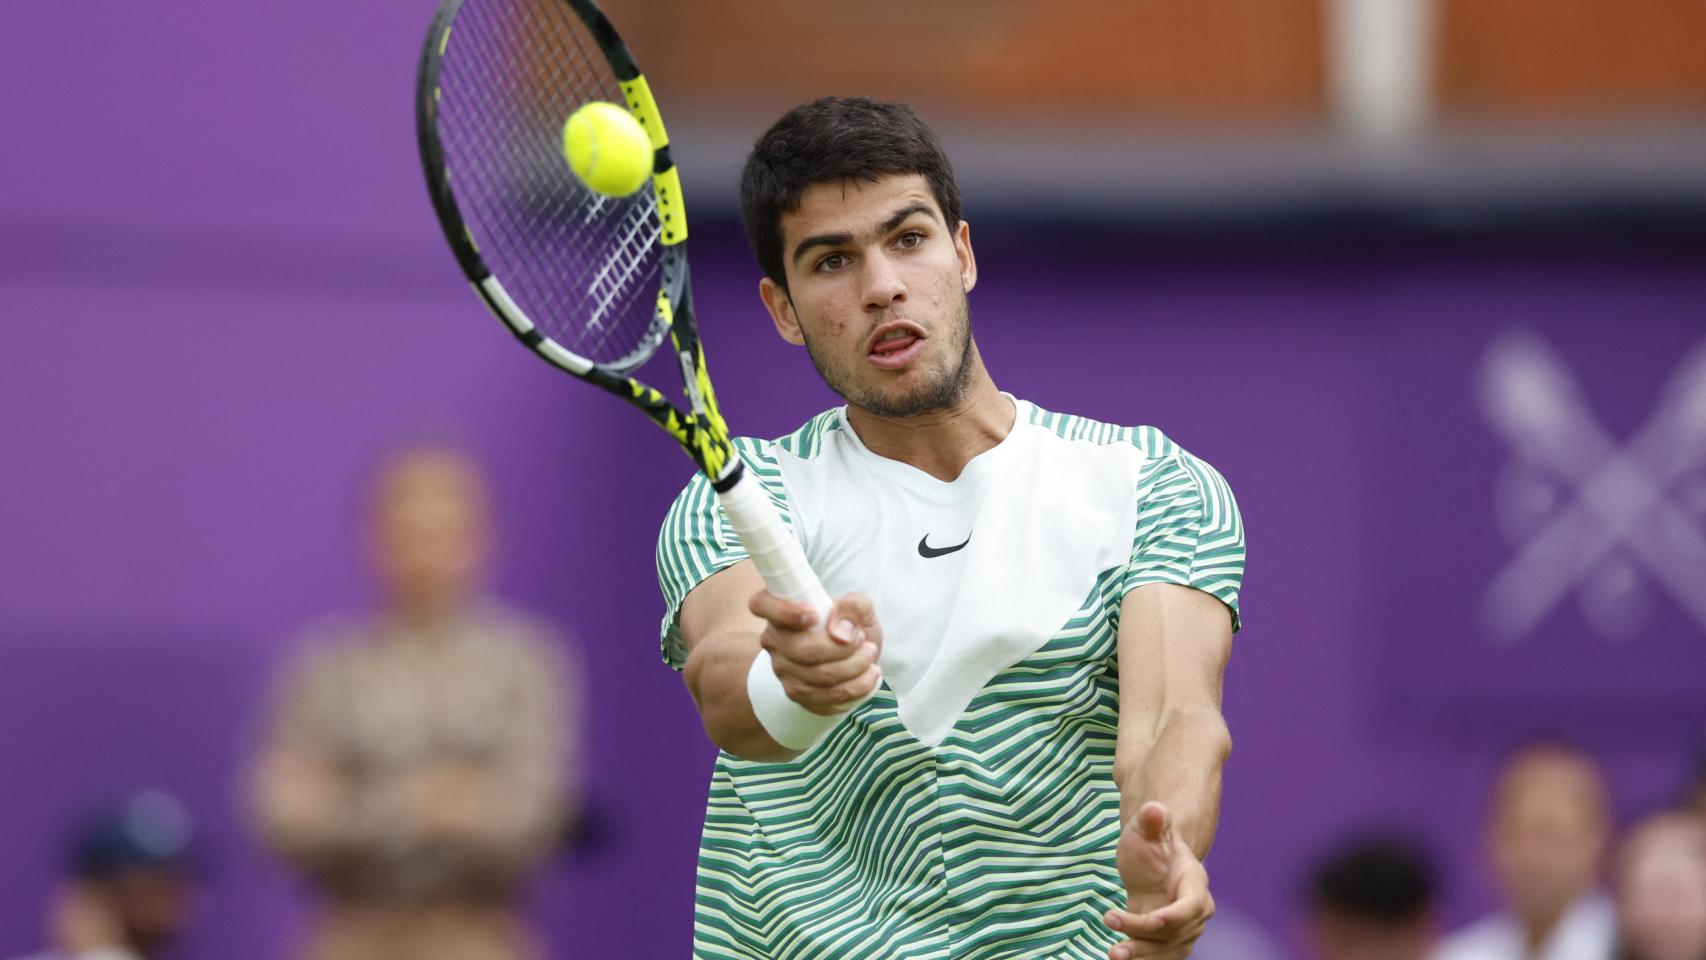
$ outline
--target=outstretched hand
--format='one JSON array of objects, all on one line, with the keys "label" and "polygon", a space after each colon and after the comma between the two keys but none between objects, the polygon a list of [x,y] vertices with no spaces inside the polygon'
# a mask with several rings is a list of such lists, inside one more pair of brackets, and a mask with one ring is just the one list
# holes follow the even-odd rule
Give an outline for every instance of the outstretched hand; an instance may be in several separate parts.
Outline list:
[{"label": "outstretched hand", "polygon": [[1109,950],[1110,960],[1181,960],[1187,956],[1215,910],[1205,867],[1189,846],[1175,834],[1170,812],[1165,805],[1151,800],[1123,825],[1115,858],[1127,896],[1127,910],[1111,910],[1102,918],[1108,927],[1127,938]]}]

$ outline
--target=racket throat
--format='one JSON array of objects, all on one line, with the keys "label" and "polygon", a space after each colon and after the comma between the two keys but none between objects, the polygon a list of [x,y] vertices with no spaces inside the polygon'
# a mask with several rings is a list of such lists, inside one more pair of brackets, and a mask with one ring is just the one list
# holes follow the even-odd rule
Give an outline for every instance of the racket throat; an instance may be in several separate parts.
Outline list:
[{"label": "racket throat", "polygon": [[703,392],[699,384],[699,370],[694,351],[687,349],[680,349],[678,354],[684,386],[694,414],[701,419],[709,419],[711,412],[707,408]]},{"label": "racket throat", "polygon": [[745,472],[744,462],[737,456],[731,455],[720,475],[711,478],[713,489],[720,494],[728,493],[732,489],[742,480]]}]

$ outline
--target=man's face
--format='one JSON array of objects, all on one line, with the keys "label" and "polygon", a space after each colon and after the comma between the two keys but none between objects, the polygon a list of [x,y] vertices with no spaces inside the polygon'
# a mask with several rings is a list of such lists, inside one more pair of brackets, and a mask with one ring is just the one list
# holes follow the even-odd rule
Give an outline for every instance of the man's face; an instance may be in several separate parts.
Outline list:
[{"label": "man's face", "polygon": [[1543,752],[1518,759],[1504,775],[1497,793],[1490,842],[1493,864],[1513,909],[1522,917],[1540,920],[1555,917],[1594,886],[1609,837],[1604,793],[1596,772],[1585,760],[1565,753]]},{"label": "man's face", "polygon": [[766,278],[760,292],[783,338],[806,346],[816,368],[829,386],[853,405],[884,417],[907,417],[953,406],[964,394],[975,362],[966,294],[976,283],[976,268],[965,223],[947,225],[923,176],[890,176],[873,183],[859,181],[820,183],[807,188],[798,209],[781,217],[781,232],[788,291]]},{"label": "man's face", "polygon": [[379,481],[372,529],[375,564],[392,602],[411,609],[447,609],[456,606],[477,588],[484,569],[489,539],[482,481],[472,463],[450,452],[429,450],[407,454],[389,466]]},{"label": "man's face", "polygon": [[1618,903],[1621,930],[1634,955],[1652,960],[1695,960],[1706,955],[1706,820],[1692,814],[1661,814],[1641,824],[1626,842],[1619,858]]}]

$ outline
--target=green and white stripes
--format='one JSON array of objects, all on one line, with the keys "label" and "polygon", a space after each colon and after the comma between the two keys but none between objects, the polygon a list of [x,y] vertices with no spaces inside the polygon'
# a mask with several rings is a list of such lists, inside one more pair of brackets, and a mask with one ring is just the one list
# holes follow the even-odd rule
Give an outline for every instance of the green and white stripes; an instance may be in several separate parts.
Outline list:
[{"label": "green and white stripes", "polygon": [[1103,444],[1126,442],[1134,445],[1150,458],[1137,492],[1139,510],[1131,560],[1122,588],[1128,590],[1149,583],[1175,583],[1202,589],[1224,602],[1232,613],[1235,629],[1239,626],[1238,595],[1245,565],[1245,544],[1241,517],[1230,489],[1221,475],[1210,465],[1185,451],[1153,426],[1121,427],[1033,407],[1032,422],[1068,439]]},{"label": "green and white stripes", "polygon": [[1245,563],[1245,546],[1241,518],[1228,485],[1214,468],[1174,446],[1172,453],[1154,461],[1139,492],[1138,521],[1133,543],[1133,556],[1124,579],[1125,591],[1147,583],[1167,582],[1196,587],[1220,599],[1231,610],[1235,631],[1239,627],[1238,599]]},{"label": "green and white stripes", "polygon": [[[698,873],[694,955],[702,960],[819,960],[826,957],[949,960],[1104,957],[1116,939],[1099,922],[1103,911],[1124,901],[1114,862],[1119,801],[1112,774],[1119,710],[1117,634],[1119,604],[1127,591],[1146,582],[1173,582],[1207,590],[1236,611],[1244,553],[1236,504],[1220,475],[1151,428],[1121,427],[1035,410],[1030,422],[1067,439],[1102,445],[1128,443],[1143,451],[1130,562],[1101,572],[1078,609],[1041,648],[985,683],[940,745],[931,748],[905,730],[893,692],[884,686],[807,754],[790,763],[756,763],[721,754],[713,772]],[[743,556],[704,478],[696,476],[671,509],[660,537],[657,568],[668,608],[662,632],[665,659],[679,669],[684,658],[674,613],[692,586]],[[774,448],[811,460],[842,423],[833,410],[773,446],[740,439],[736,448],[787,518],[790,511]]]},{"label": "green and white stripes", "polygon": [[810,753],[792,763],[767,765],[720,756],[712,782],[699,868],[696,957],[789,960],[824,957],[893,958],[1102,957],[1112,940],[1098,918],[1122,897],[1114,864],[1118,803],[1112,776],[1117,717],[1117,670],[1111,608],[1118,603],[1118,577],[1102,579],[1082,612],[1038,653],[998,676],[975,700],[952,735],[934,750],[914,738],[900,724],[893,695],[885,687]]}]

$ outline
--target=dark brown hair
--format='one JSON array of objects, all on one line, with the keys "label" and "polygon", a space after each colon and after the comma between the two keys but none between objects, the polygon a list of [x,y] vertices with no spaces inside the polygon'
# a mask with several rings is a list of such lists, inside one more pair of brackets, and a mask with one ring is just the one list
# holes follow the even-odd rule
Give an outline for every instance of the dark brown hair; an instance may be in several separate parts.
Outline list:
[{"label": "dark brown hair", "polygon": [[740,183],[741,214],[751,247],[765,275],[787,289],[780,221],[783,214],[797,210],[806,189],[814,184],[855,180],[873,183],[888,175],[920,174],[927,180],[949,230],[957,228],[960,220],[960,197],[951,166],[935,134],[910,107],[861,97],[827,97],[793,108],[760,137],[747,158]]}]

